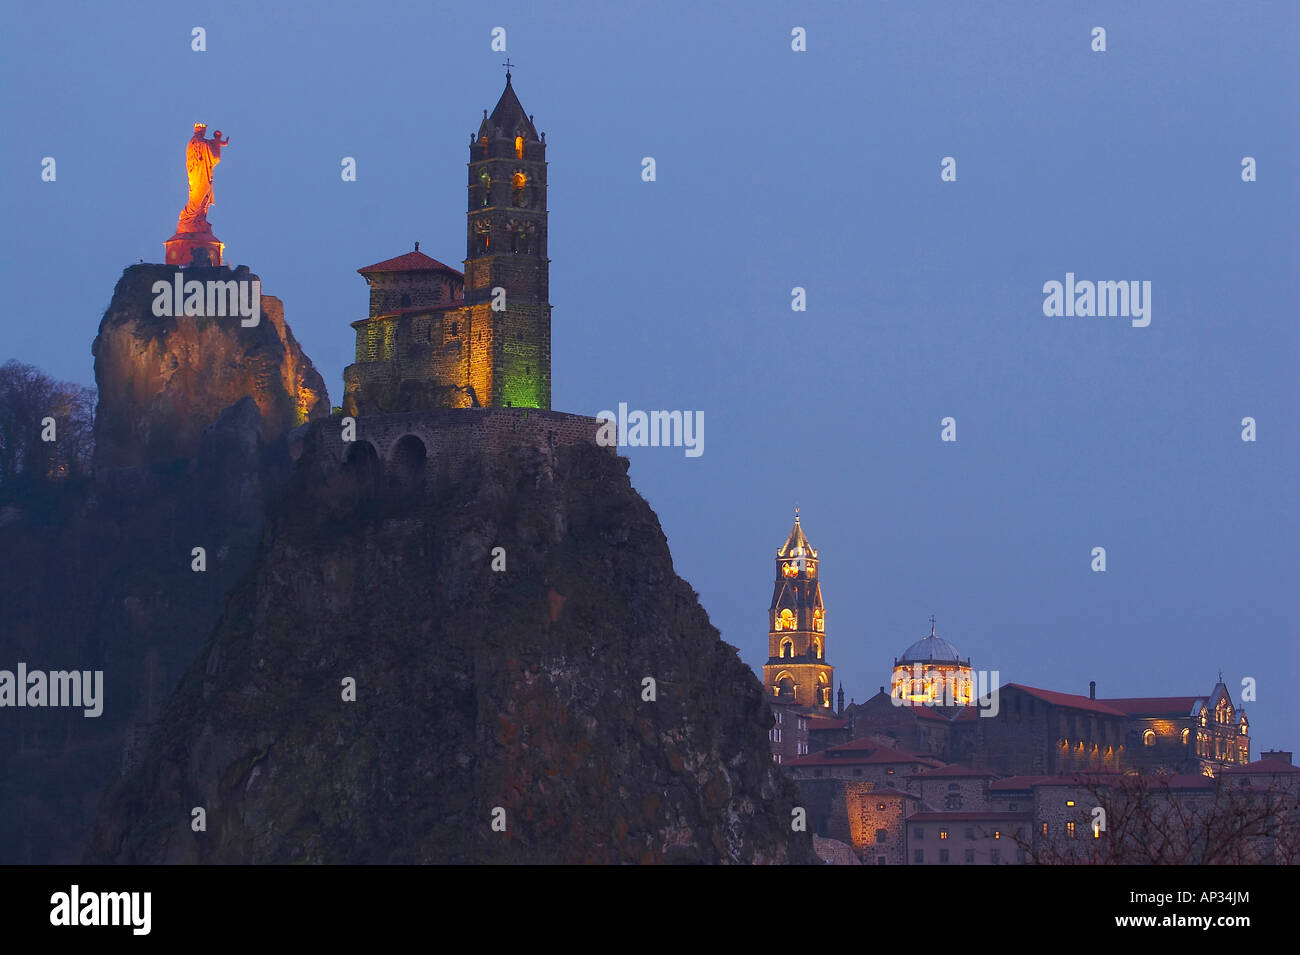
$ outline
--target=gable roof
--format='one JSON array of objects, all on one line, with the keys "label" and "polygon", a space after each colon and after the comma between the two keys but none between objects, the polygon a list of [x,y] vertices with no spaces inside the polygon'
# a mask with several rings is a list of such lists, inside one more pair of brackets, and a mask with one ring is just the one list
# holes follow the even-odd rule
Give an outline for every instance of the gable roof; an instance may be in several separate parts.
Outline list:
[{"label": "gable roof", "polygon": [[1017,689],[1044,702],[1057,706],[1065,707],[1112,716],[1126,716],[1125,711],[1115,706],[1084,696],[1057,692],[1014,683],[1004,685],[1002,690]]},{"label": "gable roof", "polygon": [[356,270],[363,275],[387,272],[404,272],[441,271],[463,277],[463,273],[444,264],[417,250]]}]

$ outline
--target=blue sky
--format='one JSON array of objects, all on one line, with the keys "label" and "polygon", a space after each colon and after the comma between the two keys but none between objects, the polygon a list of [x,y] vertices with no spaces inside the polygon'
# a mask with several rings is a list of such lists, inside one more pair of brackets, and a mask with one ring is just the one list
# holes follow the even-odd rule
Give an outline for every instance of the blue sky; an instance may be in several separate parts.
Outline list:
[{"label": "blue sky", "polygon": [[[887,681],[891,659],[938,619],[938,632],[1003,680],[1104,696],[1208,694],[1220,667],[1237,697],[1243,676],[1258,680],[1258,702],[1247,705],[1257,750],[1300,745],[1297,648],[1297,231],[1296,4],[1119,3],[567,4],[226,3],[207,9],[160,3],[23,5],[8,11],[0,53],[0,268],[9,291],[1,352],[64,378],[93,384],[90,343],[122,268],[159,259],[185,197],[183,146],[196,119],[229,134],[209,218],[231,262],[259,272],[338,401],[367,291],[355,270],[413,246],[458,267],[463,255],[466,142],[504,85],[490,30],[505,26],[518,94],[548,138],[554,408],[588,414],[616,406],[703,411],[706,453],[632,448],[632,479],[663,521],[678,571],[698,590],[712,620],[752,666],[763,663],[774,556],[798,503],[821,560],[829,658],[849,695],[861,700]],[[1152,281],[1152,322],[1043,316],[1042,284],[1070,272],[1082,279]],[[358,182],[340,181],[341,157],[357,158]],[[1258,182],[1241,182],[1241,157],[1257,158]],[[957,418],[957,442],[939,441],[942,417]],[[957,158],[957,182],[939,181],[943,156]],[[1090,571],[1092,547],[1107,548],[1107,573]],[[56,157],[58,181],[40,182],[42,157]],[[190,51],[192,27],[207,29],[207,53]],[[792,287],[807,288],[807,312],[791,312]],[[807,53],[790,50],[792,27],[807,29]],[[1107,52],[1090,50],[1092,27],[1107,28]],[[1242,417],[1257,419],[1258,441],[1240,440]],[[642,157],[656,158],[657,182],[641,181]]]}]

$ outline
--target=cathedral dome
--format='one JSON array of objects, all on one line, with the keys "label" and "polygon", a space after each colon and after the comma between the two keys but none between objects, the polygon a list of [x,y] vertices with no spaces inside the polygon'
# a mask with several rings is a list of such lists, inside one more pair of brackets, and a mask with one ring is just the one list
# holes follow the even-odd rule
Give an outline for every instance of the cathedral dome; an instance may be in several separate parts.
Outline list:
[{"label": "cathedral dome", "polygon": [[910,645],[898,660],[899,664],[922,663],[946,663],[957,664],[962,662],[958,650],[949,642],[935,634],[932,626],[932,631],[930,635]]}]

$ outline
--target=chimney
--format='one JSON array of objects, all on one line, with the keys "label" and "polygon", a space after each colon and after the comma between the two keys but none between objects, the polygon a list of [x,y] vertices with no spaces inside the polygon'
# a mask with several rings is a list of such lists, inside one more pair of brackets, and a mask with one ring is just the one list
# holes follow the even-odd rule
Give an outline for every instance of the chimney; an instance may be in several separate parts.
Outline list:
[{"label": "chimney", "polygon": [[1096,700],[1096,681],[1090,681],[1090,689],[1089,700]]}]

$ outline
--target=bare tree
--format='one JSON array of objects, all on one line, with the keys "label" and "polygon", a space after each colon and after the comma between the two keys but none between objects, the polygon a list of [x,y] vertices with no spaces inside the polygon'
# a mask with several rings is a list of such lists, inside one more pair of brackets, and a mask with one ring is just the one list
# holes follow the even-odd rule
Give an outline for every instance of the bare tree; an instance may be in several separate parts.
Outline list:
[{"label": "bare tree", "polygon": [[1105,809],[1105,829],[1095,832],[1091,815],[1082,812],[1072,831],[1056,832],[1047,838],[1033,831],[1015,841],[1030,862],[1038,864],[1194,864],[1294,864],[1300,861],[1300,791],[1291,779],[1273,775],[1262,786],[1260,777],[1220,774],[1197,788],[1178,778],[1159,776],[1074,777],[1089,795],[1091,804]]},{"label": "bare tree", "polygon": [[[33,366],[11,360],[0,366],[0,492],[7,496],[59,480],[89,474],[93,440],[94,390],[70,383],[56,381]],[[53,429],[48,429],[48,419],[53,419]],[[52,432],[53,440],[44,440]]]}]

